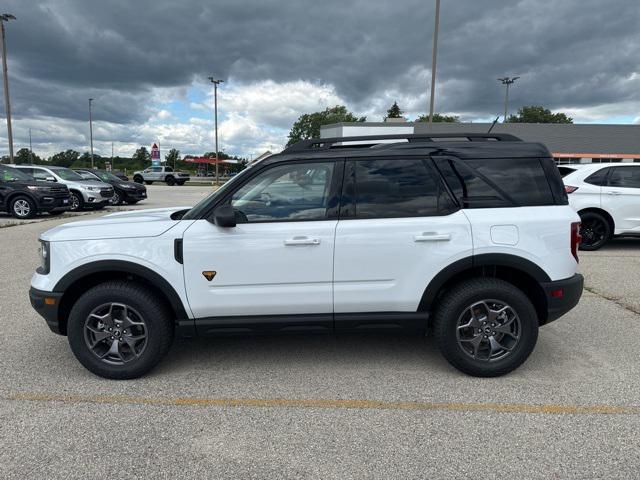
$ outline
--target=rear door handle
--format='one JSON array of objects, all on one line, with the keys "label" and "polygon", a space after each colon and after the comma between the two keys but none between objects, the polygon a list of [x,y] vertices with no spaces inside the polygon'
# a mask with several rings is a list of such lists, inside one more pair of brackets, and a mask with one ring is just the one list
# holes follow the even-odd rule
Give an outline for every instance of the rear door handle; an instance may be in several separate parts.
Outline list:
[{"label": "rear door handle", "polygon": [[320,245],[320,238],[312,238],[305,236],[297,236],[290,239],[286,239],[283,243],[287,246],[306,245]]},{"label": "rear door handle", "polygon": [[451,235],[447,233],[445,234],[441,234],[430,232],[425,232],[414,236],[414,242],[439,241],[448,241],[451,239]]}]

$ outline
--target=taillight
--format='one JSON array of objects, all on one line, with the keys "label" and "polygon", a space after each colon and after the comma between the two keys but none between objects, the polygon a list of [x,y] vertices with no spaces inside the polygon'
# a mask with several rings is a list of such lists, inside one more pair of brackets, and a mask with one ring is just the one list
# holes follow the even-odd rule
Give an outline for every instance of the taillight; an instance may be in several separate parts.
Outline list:
[{"label": "taillight", "polygon": [[580,233],[580,222],[572,222],[571,225],[571,252],[577,262],[579,262],[578,253],[578,247],[582,240]]},{"label": "taillight", "polygon": [[565,190],[567,194],[570,194],[574,192],[579,188],[574,186],[565,185]]}]

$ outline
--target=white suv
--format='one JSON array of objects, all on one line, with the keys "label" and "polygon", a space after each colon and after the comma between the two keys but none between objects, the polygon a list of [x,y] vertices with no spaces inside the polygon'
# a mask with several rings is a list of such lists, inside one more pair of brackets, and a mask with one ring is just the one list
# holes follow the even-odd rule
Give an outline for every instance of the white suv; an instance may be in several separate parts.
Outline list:
[{"label": "white suv", "polygon": [[454,134],[339,138],[303,141],[241,173],[194,207],[121,212],[53,228],[41,235],[42,264],[32,278],[31,302],[54,332],[67,335],[72,350],[80,362],[93,373],[110,378],[134,378],[147,372],[167,353],[174,335],[198,336],[277,332],[433,332],[445,358],[461,371],[482,377],[506,374],[524,362],[535,346],[539,327],[558,318],[576,305],[583,289],[583,277],[576,273],[579,217],[568,204],[561,178],[546,147],[507,135]]},{"label": "white suv", "polygon": [[568,165],[559,167],[564,181],[566,190],[569,195],[570,205],[577,211],[581,218],[581,230],[582,242],[580,248],[586,250],[597,250],[607,243],[614,235],[640,236],[640,163],[598,163],[583,165]]}]

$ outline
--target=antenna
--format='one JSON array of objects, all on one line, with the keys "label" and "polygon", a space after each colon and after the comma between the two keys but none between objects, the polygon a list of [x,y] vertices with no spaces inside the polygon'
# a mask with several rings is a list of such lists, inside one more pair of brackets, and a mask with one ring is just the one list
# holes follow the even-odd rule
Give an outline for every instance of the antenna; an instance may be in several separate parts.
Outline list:
[{"label": "antenna", "polygon": [[493,122],[489,129],[488,128],[487,134],[490,133],[498,121],[499,119],[499,114]]}]

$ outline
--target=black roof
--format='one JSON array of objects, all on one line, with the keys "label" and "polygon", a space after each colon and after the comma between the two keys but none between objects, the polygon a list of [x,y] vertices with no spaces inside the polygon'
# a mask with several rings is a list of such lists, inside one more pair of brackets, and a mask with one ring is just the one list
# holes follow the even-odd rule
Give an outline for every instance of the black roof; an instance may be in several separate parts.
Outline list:
[{"label": "black roof", "polygon": [[539,143],[524,142],[517,137],[507,134],[455,133],[457,134],[430,134],[388,135],[325,138],[306,140],[297,143],[287,148],[281,153],[268,158],[263,162],[270,163],[282,160],[311,158],[369,157],[373,156],[428,155],[435,153],[463,158],[517,158],[550,157],[551,155],[546,147]]}]

